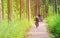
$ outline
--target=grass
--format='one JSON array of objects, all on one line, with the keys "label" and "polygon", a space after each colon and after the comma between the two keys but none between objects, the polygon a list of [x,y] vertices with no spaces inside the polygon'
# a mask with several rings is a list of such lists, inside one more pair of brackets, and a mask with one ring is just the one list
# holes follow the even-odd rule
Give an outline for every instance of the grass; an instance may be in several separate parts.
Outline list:
[{"label": "grass", "polygon": [[26,18],[26,10],[25,9],[26,9],[24,5],[24,11],[24,12],[22,16],[22,21],[20,21],[19,16],[20,18],[20,13],[19,15],[20,11],[20,7],[19,6],[20,6],[20,2],[18,2],[18,6],[17,7],[15,1],[16,0],[13,0],[12,4],[13,2],[12,7],[12,14],[13,14],[12,18],[13,18],[11,22],[8,24],[8,12],[9,14],[8,10],[7,6],[8,8],[7,1],[8,0],[4,0],[6,1],[2,1],[4,2],[3,5],[4,16],[4,20],[1,22],[0,23],[0,38],[24,38],[24,34],[25,35],[27,30],[32,26],[33,22],[33,20],[30,21],[32,22],[28,22],[28,20],[24,18]]},{"label": "grass", "polygon": [[20,20],[14,21],[13,21],[8,24],[8,22],[9,21],[5,20],[0,23],[0,38],[23,38],[26,33],[26,31],[30,28],[32,23],[28,22],[26,19],[21,22],[18,21]]}]

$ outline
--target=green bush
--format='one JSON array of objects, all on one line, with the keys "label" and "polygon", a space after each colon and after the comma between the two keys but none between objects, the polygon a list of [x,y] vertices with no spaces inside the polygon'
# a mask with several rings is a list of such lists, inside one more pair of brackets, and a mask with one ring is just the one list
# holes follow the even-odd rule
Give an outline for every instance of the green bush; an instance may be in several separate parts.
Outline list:
[{"label": "green bush", "polygon": [[18,21],[20,20],[12,21],[8,24],[8,20],[3,20],[5,21],[0,22],[0,38],[24,38],[24,36],[26,32],[30,27],[31,26],[31,22],[30,24],[27,20],[23,20],[22,22]]},{"label": "green bush", "polygon": [[55,15],[53,16],[49,16],[47,19],[47,23],[50,28],[50,32],[56,37],[59,38],[60,34],[60,17]]}]

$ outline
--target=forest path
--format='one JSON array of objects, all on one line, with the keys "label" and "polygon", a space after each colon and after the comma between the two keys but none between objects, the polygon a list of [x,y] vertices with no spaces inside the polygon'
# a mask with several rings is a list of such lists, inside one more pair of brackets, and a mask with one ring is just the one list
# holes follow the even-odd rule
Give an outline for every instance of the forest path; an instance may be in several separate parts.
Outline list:
[{"label": "forest path", "polygon": [[39,26],[37,29],[34,24],[29,31],[26,33],[31,34],[25,38],[50,38],[47,32],[46,23],[45,22],[41,22],[40,21]]}]

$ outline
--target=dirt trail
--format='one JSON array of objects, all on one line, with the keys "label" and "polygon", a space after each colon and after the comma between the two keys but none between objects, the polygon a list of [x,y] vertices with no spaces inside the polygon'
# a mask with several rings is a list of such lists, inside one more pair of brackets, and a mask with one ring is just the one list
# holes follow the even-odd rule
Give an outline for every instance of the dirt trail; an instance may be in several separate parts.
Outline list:
[{"label": "dirt trail", "polygon": [[29,31],[30,32],[26,32],[31,35],[26,37],[27,38],[50,38],[46,30],[46,23],[45,22],[41,22],[40,21],[39,26],[37,29],[34,24]]}]

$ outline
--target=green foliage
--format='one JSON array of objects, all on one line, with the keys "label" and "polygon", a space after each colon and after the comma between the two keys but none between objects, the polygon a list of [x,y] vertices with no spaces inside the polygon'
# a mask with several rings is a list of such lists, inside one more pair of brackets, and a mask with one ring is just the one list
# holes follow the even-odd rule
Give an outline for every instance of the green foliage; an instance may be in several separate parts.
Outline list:
[{"label": "green foliage", "polygon": [[56,7],[58,7],[58,10],[57,8],[58,11],[58,15],[60,15],[60,5]]},{"label": "green foliage", "polygon": [[8,8],[7,0],[4,0],[3,2],[3,6],[4,18],[7,19],[8,14],[8,10],[7,6]]},{"label": "green foliage", "polygon": [[[0,21],[0,38],[24,38],[24,36],[26,32],[31,26],[31,25],[33,22],[33,20],[30,21],[32,22],[28,22],[27,18],[26,17],[26,5],[24,5],[24,7],[23,11],[24,9],[22,17],[22,21],[20,21],[20,0],[12,0],[12,12],[13,16],[11,17],[13,17],[11,23],[10,21],[8,25],[8,12],[9,14],[8,9],[8,0],[4,0],[3,3],[3,7],[4,15],[4,19],[1,23]],[[27,0],[25,0],[25,1],[26,1]],[[18,2],[18,3],[17,4],[17,2]]]},{"label": "green foliage", "polygon": [[25,33],[26,33],[26,32],[31,26],[31,22],[30,24],[27,20],[23,20],[21,23],[18,19],[16,22],[16,20],[9,23],[9,25],[7,20],[5,20],[1,22],[0,25],[0,38],[23,38]]},{"label": "green foliage", "polygon": [[59,38],[60,34],[60,17],[55,15],[53,16],[51,16],[47,18],[48,23],[47,21],[47,23],[50,28],[50,32],[56,37]]},{"label": "green foliage", "polygon": [[53,8],[53,6],[49,6],[48,14],[49,16],[54,15]]}]

